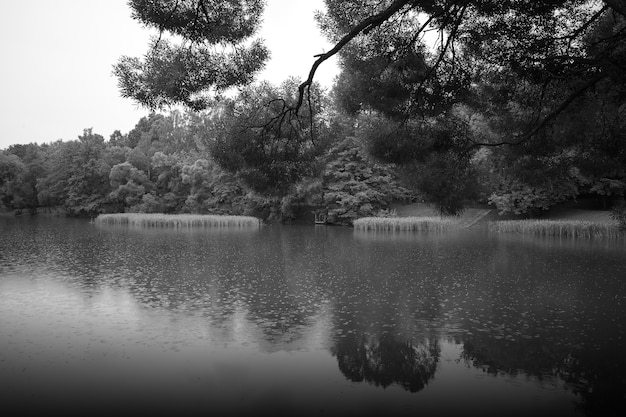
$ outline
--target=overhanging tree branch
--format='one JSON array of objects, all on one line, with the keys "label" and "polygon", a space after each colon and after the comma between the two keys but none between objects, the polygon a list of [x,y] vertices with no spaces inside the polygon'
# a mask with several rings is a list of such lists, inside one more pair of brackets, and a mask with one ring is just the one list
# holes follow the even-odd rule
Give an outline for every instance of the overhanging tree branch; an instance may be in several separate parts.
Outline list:
[{"label": "overhanging tree branch", "polygon": [[549,123],[565,110],[573,101],[584,93],[588,89],[592,87],[607,76],[607,75],[600,73],[591,78],[584,83],[577,89],[575,90],[557,107],[548,114],[530,130],[523,134],[519,135],[515,141],[487,142],[479,142],[469,139],[472,143],[471,147],[496,147],[506,145],[520,145],[535,135]]},{"label": "overhanging tree branch", "polygon": [[[297,114],[304,101],[304,94],[311,87],[316,70],[325,61],[336,54],[347,44],[360,34],[366,34],[390,19],[395,14],[402,10],[407,5],[413,6],[412,1],[399,1],[394,2],[386,9],[377,14],[371,16],[361,22],[340,39],[330,51],[314,56],[318,59],[313,63],[308,77],[298,88],[299,92],[297,104],[290,110]],[[515,140],[492,143],[473,142],[473,146],[489,146],[518,145],[523,143],[536,134],[566,109],[575,99],[583,94],[588,89],[607,76],[599,72],[577,88],[546,116],[541,119],[539,113],[531,130],[518,136]],[[437,59],[418,89],[419,90],[436,69],[444,58],[446,53],[452,48],[459,28],[462,22],[469,4],[464,2],[458,4],[454,1],[449,4],[449,8],[439,17],[445,16],[443,27],[447,21],[452,23],[446,40],[442,39],[439,53]],[[626,0],[604,0],[605,6],[596,11],[584,24],[565,38],[572,38],[578,36],[594,22],[598,20],[609,7],[626,17]],[[581,58],[569,57],[551,57],[557,61],[561,58],[574,59],[581,61],[587,61]],[[431,15],[429,21],[435,16]],[[594,62],[584,62],[590,64]],[[444,33],[442,28],[442,37]]]},{"label": "overhanging tree branch", "polygon": [[[416,90],[416,96],[418,96],[423,89],[425,84],[433,75],[437,70],[443,61],[449,49],[453,50],[455,37],[462,22],[462,20],[467,9],[467,4],[459,9],[454,11],[458,15],[450,17],[454,22],[445,42],[443,42],[444,36],[444,28],[441,29],[441,47],[437,59],[418,86]],[[453,11],[449,11],[450,15],[452,15]],[[409,106],[413,106],[412,102]]]},{"label": "overhanging tree branch", "polygon": [[308,77],[298,88],[299,93],[297,102],[293,110],[297,114],[304,101],[305,90],[310,90],[316,71],[321,64],[336,54],[347,44],[358,35],[362,33],[366,34],[386,21],[405,6],[410,3],[410,0],[397,0],[386,9],[375,15],[371,16],[364,20],[356,26],[348,33],[341,38],[332,49],[327,52],[315,56],[317,59],[313,64],[309,73]]}]

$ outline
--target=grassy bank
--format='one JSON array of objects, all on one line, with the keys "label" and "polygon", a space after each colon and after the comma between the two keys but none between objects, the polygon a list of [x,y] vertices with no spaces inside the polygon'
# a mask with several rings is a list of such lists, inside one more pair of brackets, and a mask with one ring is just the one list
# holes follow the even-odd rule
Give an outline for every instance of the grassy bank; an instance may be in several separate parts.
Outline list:
[{"label": "grassy bank", "polygon": [[375,231],[443,231],[448,230],[457,226],[457,221],[453,218],[431,217],[364,217],[354,221],[353,225],[356,230]]},{"label": "grassy bank", "polygon": [[494,221],[488,222],[488,226],[489,230],[494,232],[527,234],[541,236],[573,237],[578,238],[617,238],[623,236],[616,222],[599,222],[576,220],[504,220],[502,221]]},{"label": "grassy bank", "polygon": [[259,218],[248,216],[230,216],[208,215],[178,214],[174,215],[160,214],[136,213],[117,213],[115,214],[101,214],[94,220],[96,224],[113,225],[124,225],[140,227],[185,228],[233,227],[261,227],[261,222]]}]

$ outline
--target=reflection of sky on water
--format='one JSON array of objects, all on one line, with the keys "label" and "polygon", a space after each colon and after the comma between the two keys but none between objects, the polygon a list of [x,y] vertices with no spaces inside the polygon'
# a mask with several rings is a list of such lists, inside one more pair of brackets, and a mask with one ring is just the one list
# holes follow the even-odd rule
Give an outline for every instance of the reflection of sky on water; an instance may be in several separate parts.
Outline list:
[{"label": "reflection of sky on water", "polygon": [[[345,228],[269,227],[253,233],[173,233],[97,228],[74,221],[61,220],[10,229],[4,223],[0,247],[0,362],[2,386],[16,395],[37,394],[51,402],[76,401],[75,391],[85,401],[102,402],[102,392],[119,402],[169,405],[176,400],[200,407],[294,407],[319,412],[321,408],[348,411],[359,405],[362,411],[399,412],[423,410],[493,413],[552,411],[574,413],[576,403],[589,402],[589,374],[618,389],[623,388],[625,292],[623,253],[578,243],[569,246],[494,238],[484,233],[441,234],[399,239],[359,236]],[[600,385],[595,386],[613,401],[620,396]]]}]

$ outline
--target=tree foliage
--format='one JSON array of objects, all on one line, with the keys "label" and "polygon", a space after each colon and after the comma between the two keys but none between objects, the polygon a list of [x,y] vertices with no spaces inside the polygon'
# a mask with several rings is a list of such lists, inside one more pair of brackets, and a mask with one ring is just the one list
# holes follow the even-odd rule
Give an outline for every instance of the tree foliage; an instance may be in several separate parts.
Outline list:
[{"label": "tree foliage", "polygon": [[104,139],[101,135],[93,133],[92,129],[85,129],[83,135],[79,136],[69,160],[70,167],[70,176],[67,180],[65,207],[68,212],[73,215],[85,215],[100,212],[107,202],[108,178],[111,167],[103,159],[105,147]]},{"label": "tree foliage", "polygon": [[307,100],[310,105],[298,116],[285,111],[297,100],[294,87],[298,82],[294,79],[287,79],[281,86],[276,87],[266,82],[253,85],[240,91],[236,98],[219,107],[219,115],[216,119],[215,137],[209,148],[216,161],[225,169],[238,175],[253,189],[259,192],[272,195],[285,194],[291,186],[307,176],[313,175],[315,159],[326,150],[325,127],[320,115],[323,110],[323,94],[318,87],[313,88]]},{"label": "tree foliage", "polygon": [[0,153],[0,204],[9,209],[15,209],[19,210],[25,207],[29,198],[28,194],[28,185],[24,180],[26,172],[26,168],[23,162],[17,155],[10,153]]},{"label": "tree foliage", "polygon": [[318,192],[321,196],[320,205],[333,222],[342,223],[350,223],[356,218],[375,215],[382,210],[388,209],[393,202],[409,202],[412,198],[412,193],[401,185],[391,166],[373,161],[354,137],[349,137],[330,150],[327,163],[324,168]]},{"label": "tree foliage", "polygon": [[197,110],[205,108],[213,95],[224,91],[233,86],[242,86],[251,82],[255,74],[262,69],[269,53],[260,39],[249,41],[259,28],[264,4],[263,0],[234,0],[220,1],[198,0],[133,0],[128,3],[133,11],[132,17],[147,26],[158,30],[159,36],[152,39],[149,49],[143,58],[123,56],[114,67],[114,73],[118,78],[120,89],[123,97],[131,98],[151,109],[159,109],[176,104],[182,104]]},{"label": "tree foliage", "polygon": [[[192,111],[173,111],[168,115],[151,113],[126,134],[115,131],[108,142],[88,129],[77,140],[46,145],[16,145],[0,154],[0,199],[4,207],[17,210],[63,205],[70,214],[90,214],[110,210],[183,212],[256,213],[269,217],[292,216],[297,206],[312,203],[343,222],[387,208],[391,200],[408,194],[398,181],[400,173],[406,186],[437,205],[442,213],[456,214],[468,199],[490,202],[503,212],[530,213],[585,194],[599,195],[609,203],[623,197],[626,186],[626,2],[619,0],[466,1],[364,0],[326,0],[326,10],[316,15],[321,29],[335,46],[317,56],[306,79],[290,78],[279,86],[252,82],[270,55],[260,40],[254,38],[262,17],[262,0],[134,0],[129,3],[137,21],[157,31],[144,58],[122,57],[114,68],[122,94],[153,110],[181,103]],[[317,68],[332,56],[338,56],[342,71],[329,95],[313,82]]]},{"label": "tree foliage", "polygon": [[413,167],[415,185],[433,201],[449,201],[459,189],[444,186],[438,180],[447,178],[452,185],[459,167],[473,160],[481,148],[493,148],[489,154],[491,201],[504,211],[523,212],[546,208],[566,199],[573,199],[581,192],[603,193],[605,183],[620,184],[623,178],[625,141],[622,133],[625,83],[625,22],[621,2],[570,1],[514,2],[437,2],[389,1],[385,2],[327,1],[327,12],[318,15],[322,30],[337,44],[346,43],[338,52],[344,70],[336,85],[337,104],[347,113],[364,115],[376,122],[362,131],[373,155]]},{"label": "tree foliage", "polygon": [[[339,53],[346,75],[370,70],[370,77],[353,77],[354,81],[360,79],[369,85],[387,80],[389,71],[405,84],[401,92],[408,101],[404,110],[423,113],[434,108],[443,108],[460,100],[468,100],[467,92],[487,74],[510,73],[533,83],[545,83],[547,87],[565,77],[579,77],[588,88],[606,77],[622,77],[614,72],[623,60],[623,8],[616,2],[607,2],[576,0],[548,1],[416,1],[404,0],[373,2],[327,0],[327,12],[318,14],[321,27],[331,40],[342,46],[333,53]],[[379,89],[373,87],[363,103],[369,106],[375,105]],[[397,89],[386,89],[388,98],[397,97]],[[379,66],[366,63],[387,61]],[[392,106],[387,111],[396,112]]]}]

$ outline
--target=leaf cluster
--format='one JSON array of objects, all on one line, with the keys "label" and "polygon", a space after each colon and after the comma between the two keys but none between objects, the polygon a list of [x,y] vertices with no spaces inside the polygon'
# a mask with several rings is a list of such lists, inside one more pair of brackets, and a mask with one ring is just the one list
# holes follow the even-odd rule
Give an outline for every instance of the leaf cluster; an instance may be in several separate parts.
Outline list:
[{"label": "leaf cluster", "polygon": [[260,39],[249,41],[259,27],[264,3],[259,0],[236,0],[220,1],[198,0],[131,0],[130,5],[133,10],[133,17],[149,27],[158,29],[159,35],[151,40],[148,51],[143,58],[123,56],[113,68],[113,73],[117,78],[122,96],[132,99],[152,110],[159,109],[181,104],[195,110],[205,109],[213,97],[233,87],[248,85],[262,68],[269,56],[269,52]]},{"label": "leaf cluster", "polygon": [[288,80],[278,87],[265,83],[256,84],[242,90],[236,98],[229,104],[222,107],[223,128],[217,133],[210,149],[215,160],[226,170],[237,173],[246,183],[256,191],[271,195],[284,195],[290,187],[304,177],[313,175],[316,169],[316,158],[324,152],[327,146],[325,135],[321,134],[325,127],[319,116],[322,110],[322,92],[316,87],[307,98],[309,105],[299,114],[290,111],[296,99],[293,87],[298,80]]},{"label": "leaf cluster", "polygon": [[265,3],[264,0],[130,0],[129,5],[132,10],[132,17],[147,26],[155,28],[161,32],[167,31],[194,42],[204,42],[208,40],[212,43],[234,43],[251,36],[256,32],[261,22],[261,18]]}]

